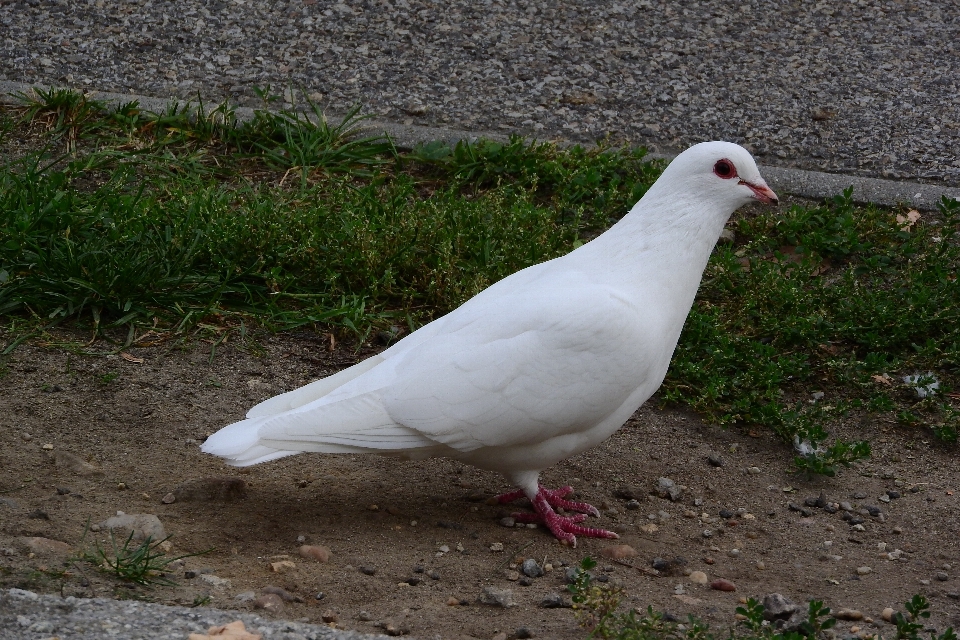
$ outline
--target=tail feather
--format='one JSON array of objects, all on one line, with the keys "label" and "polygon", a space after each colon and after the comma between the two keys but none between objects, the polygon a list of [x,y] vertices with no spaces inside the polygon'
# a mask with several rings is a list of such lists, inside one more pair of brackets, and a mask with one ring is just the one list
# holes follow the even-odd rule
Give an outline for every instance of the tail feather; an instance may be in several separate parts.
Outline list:
[{"label": "tail feather", "polygon": [[202,451],[225,458],[233,466],[247,466],[303,452],[338,453],[375,453],[420,456],[441,446],[414,429],[395,423],[386,412],[377,393],[367,393],[331,402],[318,402],[280,413],[244,419],[223,428],[208,438],[201,447]]}]

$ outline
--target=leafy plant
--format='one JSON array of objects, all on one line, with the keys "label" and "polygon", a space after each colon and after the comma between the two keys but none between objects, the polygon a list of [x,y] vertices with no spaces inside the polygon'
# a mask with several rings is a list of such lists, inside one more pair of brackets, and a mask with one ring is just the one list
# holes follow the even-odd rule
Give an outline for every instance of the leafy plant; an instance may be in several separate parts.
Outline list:
[{"label": "leafy plant", "polygon": [[[915,594],[905,605],[907,616],[899,612],[894,614],[893,621],[897,628],[896,640],[920,640],[919,632],[925,628],[922,620],[930,618],[929,603],[923,595]],[[935,630],[930,632],[931,640],[956,640],[957,636],[952,627],[948,627],[942,634],[937,635]]]}]

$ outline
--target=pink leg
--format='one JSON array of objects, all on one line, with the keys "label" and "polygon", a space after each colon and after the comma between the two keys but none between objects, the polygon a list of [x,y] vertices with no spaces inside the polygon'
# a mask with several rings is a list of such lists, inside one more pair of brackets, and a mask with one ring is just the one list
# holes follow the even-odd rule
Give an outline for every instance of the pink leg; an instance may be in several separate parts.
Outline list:
[{"label": "pink leg", "polygon": [[[619,537],[616,533],[598,528],[585,527],[580,525],[586,518],[586,514],[600,516],[599,511],[589,503],[568,501],[563,499],[574,490],[569,486],[554,490],[548,490],[538,485],[538,491],[532,502],[536,513],[515,513],[514,518],[521,522],[543,522],[562,543],[576,547],[576,535],[599,538],[614,539]],[[501,494],[496,500],[501,504],[510,502],[526,496],[522,490]],[[559,507],[567,510],[581,512],[571,516],[560,516],[555,512],[554,507]]]}]

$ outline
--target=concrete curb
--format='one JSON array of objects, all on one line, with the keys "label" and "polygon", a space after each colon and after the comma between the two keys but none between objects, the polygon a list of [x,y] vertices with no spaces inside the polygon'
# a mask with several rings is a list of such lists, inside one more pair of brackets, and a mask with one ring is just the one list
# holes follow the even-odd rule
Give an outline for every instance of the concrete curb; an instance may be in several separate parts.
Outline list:
[{"label": "concrete curb", "polygon": [[[960,201],[960,189],[920,183],[895,181],[774,166],[760,165],[760,169],[770,186],[781,195],[791,195],[801,198],[819,200],[837,195],[847,188],[853,187],[853,201],[859,204],[871,203],[889,207],[904,205],[927,211],[934,210],[943,195]],[[439,140],[453,144],[461,140],[472,140],[483,138],[504,141],[509,137],[501,132],[481,131],[467,131],[449,128],[405,125],[394,122],[371,119],[365,121],[365,128],[372,133],[385,133],[391,137],[399,149],[411,149],[420,143]],[[137,100],[142,108],[152,111],[161,111],[176,100],[146,96],[105,92],[90,92],[91,96],[112,106]],[[17,104],[16,93],[31,94],[34,86],[45,89],[50,87],[0,80],[0,103]],[[253,118],[254,108],[236,107],[236,116],[242,120]],[[181,106],[194,111],[200,104],[195,100],[175,101]],[[670,159],[676,154],[650,153],[651,157]],[[572,144],[562,139],[553,139],[560,144]]]},{"label": "concrete curb", "polygon": [[116,600],[105,598],[83,598],[43,595],[16,588],[7,590],[0,589],[0,636],[5,640],[29,640],[63,638],[73,640],[102,640],[106,638],[121,638],[125,640],[185,640],[191,633],[206,634],[210,627],[223,625],[239,620],[243,622],[248,632],[259,633],[270,640],[388,640],[388,636],[337,629],[324,625],[262,617],[248,611],[223,610],[206,607],[170,606],[134,600]]}]

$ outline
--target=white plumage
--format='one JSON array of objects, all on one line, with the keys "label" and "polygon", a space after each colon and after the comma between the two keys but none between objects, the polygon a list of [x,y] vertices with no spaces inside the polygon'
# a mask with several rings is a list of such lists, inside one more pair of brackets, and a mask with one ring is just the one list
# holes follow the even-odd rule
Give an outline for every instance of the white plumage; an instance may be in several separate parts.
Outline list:
[{"label": "white plumage", "polygon": [[627,215],[604,234],[563,257],[529,267],[498,282],[447,315],[419,329],[380,354],[336,374],[260,403],[248,412],[247,418],[222,429],[205,441],[201,450],[226,458],[231,465],[246,466],[302,452],[391,454],[414,458],[442,455],[505,474],[531,500],[537,513],[524,519],[542,521],[562,540],[575,545],[575,534],[615,538],[611,532],[579,526],[586,515],[558,516],[550,505],[596,514],[591,506],[562,500],[568,490],[553,492],[538,486],[538,471],[603,442],[661,385],[711,251],[731,212],[750,201],[777,202],[747,151],[733,143],[711,142],[696,145],[679,155]]}]

